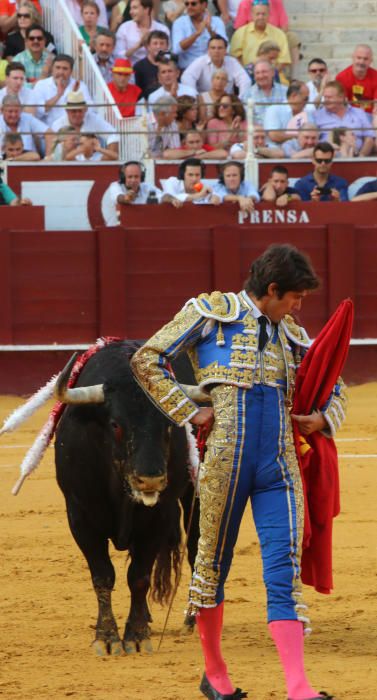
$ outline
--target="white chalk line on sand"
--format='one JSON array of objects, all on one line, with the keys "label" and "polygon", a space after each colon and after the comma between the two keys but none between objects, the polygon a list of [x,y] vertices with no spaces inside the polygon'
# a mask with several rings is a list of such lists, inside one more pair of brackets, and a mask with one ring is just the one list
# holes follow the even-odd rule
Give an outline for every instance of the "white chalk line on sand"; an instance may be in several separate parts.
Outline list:
[{"label": "white chalk line on sand", "polygon": [[28,444],[21,444],[1,445],[0,443],[0,449],[27,449],[31,447],[32,442]]},{"label": "white chalk line on sand", "polygon": [[377,433],[375,437],[344,437],[336,438],[336,442],[357,442],[355,441],[363,442],[377,440]]},{"label": "white chalk line on sand", "polygon": [[377,454],[343,454],[339,453],[338,456],[339,458],[356,459],[373,459],[377,458]]}]

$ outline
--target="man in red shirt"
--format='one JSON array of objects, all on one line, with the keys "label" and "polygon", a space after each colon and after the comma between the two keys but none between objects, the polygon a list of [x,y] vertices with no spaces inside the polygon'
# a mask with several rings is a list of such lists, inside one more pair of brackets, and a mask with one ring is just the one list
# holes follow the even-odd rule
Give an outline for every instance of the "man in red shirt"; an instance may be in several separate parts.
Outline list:
[{"label": "man in red shirt", "polygon": [[137,86],[129,83],[131,76],[134,72],[131,64],[129,60],[119,58],[115,60],[112,70],[113,80],[107,85],[123,117],[131,117],[135,116],[135,106],[143,91]]},{"label": "man in red shirt", "polygon": [[360,107],[369,113],[373,113],[373,100],[377,100],[377,71],[371,67],[373,59],[372,49],[367,45],[361,44],[356,46],[352,56],[352,64],[338,74],[336,78],[345,88],[347,98],[352,106],[356,107]]}]

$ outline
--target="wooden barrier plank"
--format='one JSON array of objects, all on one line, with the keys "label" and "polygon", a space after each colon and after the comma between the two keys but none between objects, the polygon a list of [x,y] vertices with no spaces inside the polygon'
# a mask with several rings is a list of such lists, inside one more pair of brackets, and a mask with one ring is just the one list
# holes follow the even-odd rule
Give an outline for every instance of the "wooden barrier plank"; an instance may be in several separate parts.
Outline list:
[{"label": "wooden barrier plank", "polygon": [[242,233],[239,227],[221,227],[217,226],[213,228],[212,238],[213,254],[213,289],[223,291],[237,291],[240,289],[241,275],[241,239]]},{"label": "wooden barrier plank", "polygon": [[[328,301],[327,312],[329,316],[333,313],[339,303],[345,298],[351,297],[355,302],[355,287],[356,277],[355,262],[356,258],[355,235],[355,228],[353,224],[346,224],[332,223],[328,226],[327,235],[328,267]],[[357,317],[357,308],[355,308],[355,314]]]},{"label": "wooden barrier plank", "polygon": [[45,229],[45,211],[43,206],[16,206],[18,207],[2,205],[1,210],[1,231],[6,230],[13,231],[33,231],[37,230],[42,231]]},{"label": "wooden barrier plank", "polygon": [[240,287],[248,276],[252,260],[261,255],[268,245],[272,243],[289,243],[296,246],[310,257],[317,272],[322,281],[321,288],[305,300],[301,317],[311,334],[316,334],[327,320],[326,310],[327,306],[327,263],[326,240],[326,226],[319,226],[299,227],[286,225],[277,227],[270,225],[242,226],[240,258],[241,262],[240,277]]},{"label": "wooden barrier plank", "polygon": [[130,336],[138,338],[150,335],[177,312],[188,298],[213,288],[212,271],[212,246],[210,228],[188,228],[182,225],[174,228],[147,228],[127,229],[125,233],[127,241],[126,283],[127,305],[127,331]]},{"label": "wooden barrier plank", "polygon": [[0,314],[0,343],[13,343],[12,326],[12,317],[13,313],[12,304],[12,278],[11,269],[12,265],[11,258],[11,236],[10,231],[2,230],[0,236],[0,257],[1,263],[0,286],[1,313]]},{"label": "wooden barrier plank", "polygon": [[357,334],[361,337],[377,337],[377,317],[376,313],[377,305],[377,226],[372,223],[368,226],[355,226],[356,253],[355,260],[355,301],[357,310],[356,319]]},{"label": "wooden barrier plank", "polygon": [[127,241],[122,229],[116,227],[109,229],[98,229],[97,234],[97,265],[98,275],[97,279],[98,301],[98,313],[97,336],[116,336],[123,337],[128,335],[127,315],[128,303],[126,295],[126,277],[125,268],[127,261]]},{"label": "wooden barrier plank", "polygon": [[13,233],[14,251],[12,264],[13,278],[13,321],[15,342],[24,343],[49,342],[75,342],[81,337],[82,342],[90,342],[96,334],[97,314],[96,283],[96,256],[95,233],[81,232],[42,232]]}]

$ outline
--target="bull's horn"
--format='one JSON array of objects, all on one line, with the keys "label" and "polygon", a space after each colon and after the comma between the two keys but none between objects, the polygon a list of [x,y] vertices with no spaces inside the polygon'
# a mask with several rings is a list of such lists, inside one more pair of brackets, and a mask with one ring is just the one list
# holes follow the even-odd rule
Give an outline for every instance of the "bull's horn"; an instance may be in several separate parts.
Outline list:
[{"label": "bull's horn", "polygon": [[194,401],[199,403],[208,402],[212,402],[210,394],[205,392],[196,385],[191,385],[181,384],[183,391]]},{"label": "bull's horn", "polygon": [[79,353],[74,353],[67,364],[60,373],[57,380],[54,392],[55,398],[61,402],[67,404],[78,404],[99,403],[103,403],[105,399],[104,395],[103,384],[82,387],[68,388],[67,385],[70,375]]}]

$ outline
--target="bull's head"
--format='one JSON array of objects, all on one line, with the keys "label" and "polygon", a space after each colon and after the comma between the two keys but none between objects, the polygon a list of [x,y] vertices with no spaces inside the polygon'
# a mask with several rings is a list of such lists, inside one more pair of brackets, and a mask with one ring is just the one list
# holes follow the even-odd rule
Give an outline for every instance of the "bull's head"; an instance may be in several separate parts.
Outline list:
[{"label": "bull's head", "polygon": [[[55,393],[56,398],[63,403],[80,405],[85,404],[103,404],[104,409],[101,415],[101,426],[104,432],[103,437],[105,445],[111,452],[112,463],[119,475],[127,484],[134,500],[149,506],[154,506],[167,485],[167,466],[170,452],[172,424],[155,407],[136,383],[129,367],[123,362],[122,370],[113,379],[100,384],[70,388],[67,385],[76,358],[75,354],[60,374],[56,384]],[[183,385],[187,392],[194,398],[199,399],[198,387],[190,387]]]}]

